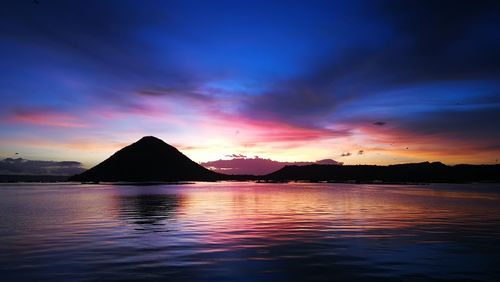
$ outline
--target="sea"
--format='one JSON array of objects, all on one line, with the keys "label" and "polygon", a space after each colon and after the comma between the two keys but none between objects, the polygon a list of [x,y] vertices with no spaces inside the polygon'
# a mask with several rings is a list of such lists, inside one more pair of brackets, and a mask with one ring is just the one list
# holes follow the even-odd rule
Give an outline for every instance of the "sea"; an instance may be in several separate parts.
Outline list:
[{"label": "sea", "polygon": [[320,183],[305,183],[201,182],[195,183],[162,185],[45,183],[37,184],[0,184],[0,281],[500,281],[500,184],[442,184],[408,185]]}]

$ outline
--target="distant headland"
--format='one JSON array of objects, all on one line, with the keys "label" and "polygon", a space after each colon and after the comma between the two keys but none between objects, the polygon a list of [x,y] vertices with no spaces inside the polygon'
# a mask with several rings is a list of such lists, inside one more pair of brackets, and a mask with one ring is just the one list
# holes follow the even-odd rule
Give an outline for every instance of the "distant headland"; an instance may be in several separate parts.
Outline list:
[{"label": "distant headland", "polygon": [[500,165],[458,165],[450,166],[437,162],[432,163],[426,162],[384,166],[370,165],[324,165],[286,166],[275,172],[263,176],[243,175],[228,175],[214,172],[196,163],[183,154],[174,147],[153,136],[146,136],[134,143],[123,148],[101,163],[82,173],[69,178],[70,181],[87,182],[167,182],[190,181],[250,180],[275,182],[298,181],[318,181],[341,182],[381,183],[436,182],[500,182]]}]

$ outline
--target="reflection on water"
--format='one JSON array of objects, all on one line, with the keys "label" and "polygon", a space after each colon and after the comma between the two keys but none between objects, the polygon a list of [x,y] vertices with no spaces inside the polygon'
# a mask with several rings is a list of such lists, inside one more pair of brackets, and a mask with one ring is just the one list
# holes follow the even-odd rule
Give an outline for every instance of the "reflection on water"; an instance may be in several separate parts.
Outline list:
[{"label": "reflection on water", "polygon": [[180,196],[175,194],[143,194],[144,192],[140,190],[145,188],[139,188],[138,192],[131,195],[119,196],[121,219],[128,222],[132,222],[137,224],[156,225],[165,225],[164,221],[168,218],[173,216],[179,205],[180,200]]},{"label": "reflection on water", "polygon": [[323,280],[329,281],[372,280],[388,281],[467,280],[499,281],[500,273],[497,262],[500,258],[500,190],[498,185],[434,185],[424,186],[313,184],[200,183],[191,185],[145,186],[77,185],[0,185],[0,275],[2,281],[103,280],[216,280],[278,281]]}]

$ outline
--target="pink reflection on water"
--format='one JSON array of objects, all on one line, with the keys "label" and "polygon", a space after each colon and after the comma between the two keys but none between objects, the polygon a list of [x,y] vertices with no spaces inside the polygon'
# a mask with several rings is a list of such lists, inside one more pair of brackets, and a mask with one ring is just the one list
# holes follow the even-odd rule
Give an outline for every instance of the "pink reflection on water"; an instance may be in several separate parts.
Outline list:
[{"label": "pink reflection on water", "polygon": [[492,194],[452,191],[437,191],[416,187],[380,186],[364,186],[337,184],[265,184],[259,185],[244,183],[217,185],[212,188],[202,188],[185,191],[185,198],[178,211],[179,221],[183,223],[184,231],[196,234],[198,239],[209,244],[234,244],[241,242],[240,246],[252,247],[255,242],[245,246],[242,242],[260,238],[269,241],[306,240],[311,236],[316,236],[320,233],[329,238],[358,237],[383,238],[397,236],[405,236],[406,229],[421,225],[444,224],[464,215],[481,213],[480,208],[446,204],[432,200],[436,197],[483,200],[499,200],[498,196]]}]

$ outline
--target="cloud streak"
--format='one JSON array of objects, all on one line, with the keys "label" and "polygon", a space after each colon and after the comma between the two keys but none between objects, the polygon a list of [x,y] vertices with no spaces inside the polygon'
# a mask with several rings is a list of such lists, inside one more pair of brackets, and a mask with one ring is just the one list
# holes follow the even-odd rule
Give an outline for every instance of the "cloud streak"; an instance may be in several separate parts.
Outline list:
[{"label": "cloud streak", "polygon": [[79,128],[83,128],[89,125],[85,122],[81,121],[79,117],[60,112],[56,110],[49,108],[21,108],[13,111],[6,119],[8,122],[15,123],[24,123],[36,125],[52,126],[56,127]]}]

